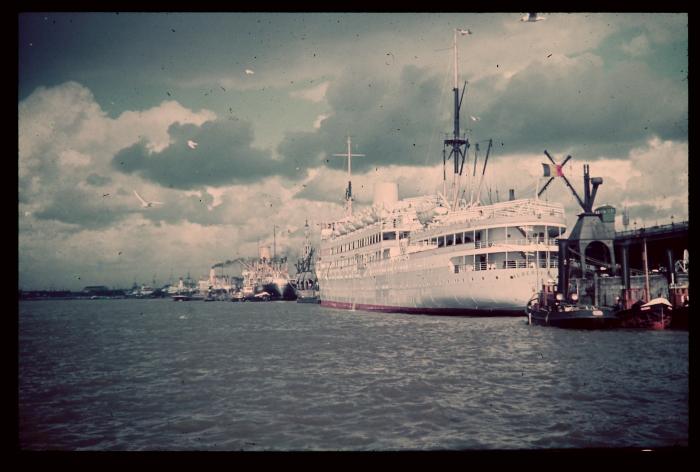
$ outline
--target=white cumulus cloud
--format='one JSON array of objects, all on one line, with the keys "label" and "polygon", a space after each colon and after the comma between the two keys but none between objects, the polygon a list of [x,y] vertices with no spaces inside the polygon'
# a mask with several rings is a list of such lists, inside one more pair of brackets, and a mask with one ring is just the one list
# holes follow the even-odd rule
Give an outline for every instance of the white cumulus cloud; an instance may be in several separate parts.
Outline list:
[{"label": "white cumulus cloud", "polygon": [[649,41],[645,35],[639,35],[634,38],[628,42],[626,42],[621,45],[621,49],[626,53],[633,57],[640,56],[650,51],[650,45]]},{"label": "white cumulus cloud", "polygon": [[301,90],[294,91],[290,93],[290,96],[297,98],[302,98],[314,102],[318,102],[322,101],[325,97],[328,88],[330,84],[328,80],[313,87]]}]

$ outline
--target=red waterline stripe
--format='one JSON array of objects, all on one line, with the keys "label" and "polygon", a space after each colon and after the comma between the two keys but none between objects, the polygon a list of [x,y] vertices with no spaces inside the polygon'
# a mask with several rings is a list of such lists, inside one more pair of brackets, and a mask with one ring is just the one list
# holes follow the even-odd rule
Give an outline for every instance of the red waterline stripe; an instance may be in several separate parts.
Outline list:
[{"label": "red waterline stripe", "polygon": [[[354,309],[358,310],[391,313],[423,314],[430,315],[478,316],[525,316],[525,309],[519,310],[509,310],[457,308],[439,308],[417,307],[400,307],[380,305],[364,304],[355,304]],[[339,309],[353,309],[353,304],[348,302],[342,302],[323,300],[319,303],[324,307]]]}]

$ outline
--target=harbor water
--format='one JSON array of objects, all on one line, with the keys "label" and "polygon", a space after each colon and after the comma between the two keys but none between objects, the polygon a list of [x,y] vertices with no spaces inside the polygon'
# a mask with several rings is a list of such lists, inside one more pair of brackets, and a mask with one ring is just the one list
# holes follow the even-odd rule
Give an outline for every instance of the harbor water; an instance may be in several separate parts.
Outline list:
[{"label": "harbor water", "polygon": [[445,317],[341,311],[290,302],[246,303],[125,299],[102,300],[20,301],[18,323],[19,445],[22,450],[112,450],[341,451],[667,447],[688,445],[688,332],[627,330],[581,331],[527,325],[525,317],[491,318]]}]

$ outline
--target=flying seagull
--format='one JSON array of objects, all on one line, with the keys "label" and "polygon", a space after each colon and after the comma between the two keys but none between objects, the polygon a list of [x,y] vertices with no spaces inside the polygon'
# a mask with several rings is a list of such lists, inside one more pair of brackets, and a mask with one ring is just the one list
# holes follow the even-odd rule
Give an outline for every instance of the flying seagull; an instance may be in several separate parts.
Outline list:
[{"label": "flying seagull", "polygon": [[462,35],[471,35],[472,33],[473,32],[469,29],[463,30],[465,29],[458,29],[458,32]]},{"label": "flying seagull", "polygon": [[470,119],[475,122],[480,121],[480,117],[470,116]]},{"label": "flying seagull", "polygon": [[144,200],[134,189],[134,193],[136,196],[140,201],[143,208],[148,208],[153,206],[154,205],[160,205],[164,203],[160,202],[154,201],[149,201],[151,202]]},{"label": "flying seagull", "polygon": [[192,149],[196,149],[196,148],[198,145],[198,143],[191,140],[188,140],[186,145]]},{"label": "flying seagull", "polygon": [[250,69],[246,69],[245,72],[246,75],[253,75],[254,73],[254,71]]},{"label": "flying seagull", "polygon": [[523,16],[520,20],[520,21],[525,22],[535,22],[539,21],[546,20],[546,17],[540,16],[536,13],[528,13],[527,15]]}]

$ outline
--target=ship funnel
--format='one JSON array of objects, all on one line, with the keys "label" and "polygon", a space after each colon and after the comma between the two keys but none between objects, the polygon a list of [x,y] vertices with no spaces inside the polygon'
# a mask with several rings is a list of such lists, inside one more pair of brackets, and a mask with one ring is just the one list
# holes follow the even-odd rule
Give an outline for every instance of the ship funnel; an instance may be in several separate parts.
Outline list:
[{"label": "ship funnel", "polygon": [[259,256],[260,258],[271,259],[271,255],[270,248],[269,246],[260,246],[259,249]]},{"label": "ship funnel", "polygon": [[398,184],[394,182],[384,182],[375,184],[374,191],[373,206],[379,206],[390,207],[398,201]]},{"label": "ship funnel", "polygon": [[215,269],[211,267],[209,277],[209,281],[210,285],[215,285],[216,283],[216,276]]}]

